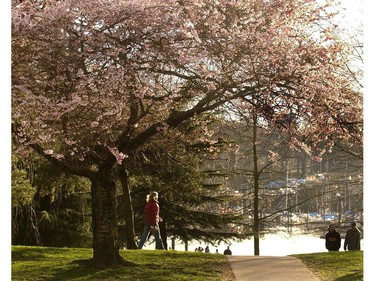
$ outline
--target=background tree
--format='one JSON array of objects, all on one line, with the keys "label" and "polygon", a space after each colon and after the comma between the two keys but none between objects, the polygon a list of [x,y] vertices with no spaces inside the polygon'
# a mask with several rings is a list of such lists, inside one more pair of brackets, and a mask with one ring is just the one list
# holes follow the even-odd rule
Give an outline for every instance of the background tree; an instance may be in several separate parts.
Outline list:
[{"label": "background tree", "polygon": [[143,212],[145,197],[151,190],[158,190],[160,197],[161,215],[165,221],[166,231],[168,236],[173,239],[178,239],[187,243],[193,240],[199,241],[203,241],[214,244],[223,241],[227,242],[231,239],[244,238],[243,234],[232,231],[228,226],[242,224],[243,218],[239,215],[232,211],[223,212],[221,208],[232,197],[221,192],[222,184],[216,181],[212,182],[208,181],[209,176],[200,168],[202,160],[191,155],[187,152],[183,155],[175,155],[173,156],[168,153],[154,151],[147,155],[147,163],[141,164],[142,173],[132,179],[133,185],[133,196],[134,208],[136,211],[137,233],[141,233],[143,225]]},{"label": "background tree", "polygon": [[[167,134],[162,132],[155,140],[153,145],[149,145],[127,157],[127,169],[126,173],[130,180],[129,184],[134,201],[136,234],[143,229],[143,212],[145,196],[151,191],[156,189],[159,193],[162,214],[165,218],[166,231],[172,239],[180,239],[187,242],[191,240],[219,241],[226,240],[230,237],[238,237],[240,236],[225,229],[229,223],[238,223],[240,216],[227,214],[220,214],[219,208],[214,206],[214,201],[222,203],[225,197],[221,196],[221,182],[207,182],[207,176],[202,165],[209,159],[228,148],[223,139],[218,140],[214,137],[207,138],[203,137],[213,134],[214,130],[205,128],[201,123],[207,124],[211,128],[220,126],[219,120],[215,120],[214,115],[202,115],[182,123]],[[121,211],[125,206],[120,202]],[[202,136],[197,141],[196,135]],[[206,204],[211,200],[210,207]],[[213,234],[220,229],[219,233]],[[125,219],[125,230],[127,224]]]},{"label": "background tree", "polygon": [[[91,181],[93,234],[93,264],[99,267],[117,265],[123,262],[118,250],[116,191],[114,168],[134,152],[151,142],[161,132],[168,132],[186,120],[206,112],[212,112],[233,99],[242,99],[256,107],[265,115],[289,127],[295,144],[319,156],[325,151],[318,148],[318,144],[329,139],[328,146],[333,146],[334,138],[361,134],[361,102],[353,92],[349,81],[338,76],[336,69],[346,62],[346,49],[334,26],[327,25],[327,20],[332,16],[327,8],[331,3],[321,6],[313,0],[299,1],[219,1],[131,1],[121,2],[68,0],[47,3],[43,8],[24,2],[12,5],[12,130],[24,147],[30,148],[68,173],[85,177]],[[298,126],[291,126],[286,116],[298,116]],[[307,145],[303,142],[307,139],[312,141]]]},{"label": "background tree", "polygon": [[21,243],[25,245],[40,245],[40,234],[37,225],[37,218],[34,205],[33,206],[36,190],[32,185],[32,179],[28,171],[30,166],[26,163],[22,163],[16,156],[12,156],[12,179],[11,177],[12,187],[12,243]]},{"label": "background tree", "polygon": [[12,188],[12,244],[31,245],[58,246],[85,247],[90,246],[92,242],[91,213],[89,206],[91,200],[90,197],[89,184],[84,179],[64,174],[53,165],[40,158],[19,159],[15,158],[14,162],[12,175],[13,179]]},{"label": "background tree", "polygon": [[90,247],[92,243],[91,211],[90,206],[91,202],[90,187],[89,182],[83,178],[63,173],[53,165],[44,160],[35,170],[35,174],[33,184],[37,190],[35,197],[35,204],[38,217],[38,225],[41,236],[42,245],[57,247]]},{"label": "background tree", "polygon": [[[233,194],[237,192],[238,198],[232,208],[249,216],[245,223],[251,227],[243,230],[248,233],[254,234],[254,255],[260,254],[259,239],[262,233],[282,231],[283,227],[289,231],[295,226],[301,231],[316,234],[323,232],[327,225],[321,224],[311,224],[312,218],[309,223],[309,215],[315,213],[323,221],[327,219],[332,220],[339,225],[342,221],[361,220],[363,194],[362,179],[362,161],[354,154],[340,150],[341,144],[336,144],[330,152],[325,153],[320,161],[313,160],[304,150],[297,150],[290,147],[287,134],[274,127],[264,127],[256,115],[239,111],[237,115],[233,112],[232,116],[236,120],[232,122],[227,121],[225,126],[220,128],[220,134],[231,138],[232,142],[237,144],[238,149],[230,153],[221,156],[223,166],[230,170],[233,176],[227,181],[226,186]],[[357,146],[357,154],[361,152],[357,145],[353,145],[351,151]]]},{"label": "background tree", "polygon": [[[252,228],[246,228],[245,232],[250,232],[254,237],[254,255],[259,255],[260,252],[259,243],[261,235],[261,231],[268,231],[265,229],[261,229],[260,224],[265,218],[261,216],[262,212],[270,212],[271,208],[266,203],[264,188],[266,184],[273,180],[273,174],[277,169],[277,165],[287,158],[288,140],[283,138],[283,136],[277,128],[264,127],[262,123],[262,119],[258,119],[258,115],[255,110],[253,112],[237,111],[232,112],[233,121],[227,121],[221,131],[221,135],[228,135],[237,146],[234,154],[227,156],[230,161],[226,164],[234,176],[229,181],[229,186],[241,194],[241,199],[243,203],[240,209],[246,216],[252,218],[245,223]],[[286,208],[278,212],[286,211]]]}]

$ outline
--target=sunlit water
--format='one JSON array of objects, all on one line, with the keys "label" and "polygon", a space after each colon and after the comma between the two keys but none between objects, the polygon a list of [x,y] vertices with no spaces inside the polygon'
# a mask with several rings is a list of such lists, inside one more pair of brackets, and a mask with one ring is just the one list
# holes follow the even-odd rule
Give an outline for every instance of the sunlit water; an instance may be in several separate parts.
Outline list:
[{"label": "sunlit water", "polygon": [[[325,252],[327,251],[325,247],[325,240],[313,235],[292,235],[285,233],[280,233],[278,234],[267,234],[263,236],[260,241],[260,255],[265,256],[282,256],[294,254]],[[239,242],[233,242],[230,246],[233,255],[254,255],[254,241],[250,239]],[[229,244],[224,244],[214,245],[208,244],[211,253],[216,253],[216,248],[221,255]],[[188,247],[188,251],[193,251],[200,246],[204,248],[208,245],[197,242],[195,243],[190,243]],[[185,247],[182,242],[176,241],[175,246],[175,250],[184,251]],[[154,249],[155,247],[154,243],[152,243],[145,245],[144,249]],[[361,250],[364,250],[364,242],[362,238],[361,243]],[[340,251],[343,251],[344,238],[342,240]],[[171,247],[171,241],[168,241],[168,247]]]}]

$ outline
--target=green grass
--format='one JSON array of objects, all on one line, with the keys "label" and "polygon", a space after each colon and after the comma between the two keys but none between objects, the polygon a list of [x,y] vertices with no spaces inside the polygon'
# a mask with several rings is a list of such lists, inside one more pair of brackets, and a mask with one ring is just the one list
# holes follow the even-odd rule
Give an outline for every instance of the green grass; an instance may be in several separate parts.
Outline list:
[{"label": "green grass", "polygon": [[186,280],[195,280],[199,281],[214,280],[233,281],[235,279],[230,267],[224,255],[209,254],[192,252],[149,250],[125,250],[120,252],[124,259],[133,264],[129,266],[105,269],[96,269],[87,265],[92,256],[92,249],[69,248],[34,247],[24,246],[12,246],[12,280],[20,281],[25,280],[35,281],[42,280],[52,281],[53,280],[98,280],[102,281],[107,280],[151,280],[165,281]]},{"label": "green grass", "polygon": [[292,255],[299,259],[319,278],[324,281],[354,281],[363,280],[363,251],[349,251],[345,252],[339,251],[341,252],[329,252],[308,254],[304,254]]},{"label": "green grass", "polygon": [[[12,246],[12,280],[22,281],[27,280],[34,281],[45,280],[49,281],[78,280],[130,280],[134,281],[153,280],[163,281],[188,280],[204,281],[208,280],[227,281],[234,281],[235,279],[231,269],[224,255],[209,254],[194,252],[147,250],[125,250],[120,252],[126,261],[130,262],[131,266],[105,269],[96,269],[88,266],[88,262],[92,257],[92,249],[71,248],[32,247],[26,246]],[[352,281],[363,280],[363,251],[350,251],[348,252],[330,252],[292,255],[299,259],[318,277],[324,281]]]}]

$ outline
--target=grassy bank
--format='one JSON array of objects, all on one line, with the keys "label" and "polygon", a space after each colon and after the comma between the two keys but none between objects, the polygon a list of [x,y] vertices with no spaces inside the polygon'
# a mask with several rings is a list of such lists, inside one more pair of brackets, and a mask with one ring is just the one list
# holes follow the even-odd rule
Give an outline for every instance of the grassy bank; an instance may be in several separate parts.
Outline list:
[{"label": "grassy bank", "polygon": [[[49,281],[78,280],[135,280],[161,280],[166,281],[185,280],[204,281],[208,280],[223,281],[234,281],[235,279],[224,255],[176,251],[140,250],[131,250],[119,251],[125,260],[131,263],[131,266],[106,269],[97,269],[90,267],[88,262],[92,257],[92,249],[36,247],[12,246],[12,280],[20,281],[27,280],[34,281],[45,280]],[[292,255],[299,259],[318,277],[325,281],[356,281],[363,280],[363,251],[359,252],[332,252]]]},{"label": "grassy bank", "polygon": [[344,281],[356,281],[363,280],[363,251],[349,251],[345,252],[339,251],[341,252],[327,252],[321,253],[305,254],[293,255],[302,261],[316,276],[320,278],[324,281],[331,281],[335,280]]},{"label": "grassy bank", "polygon": [[224,255],[208,254],[191,252],[171,251],[149,250],[129,250],[119,251],[125,260],[133,264],[129,266],[101,270],[90,267],[87,261],[92,258],[92,249],[36,247],[12,246],[12,280],[20,281],[25,280],[35,281],[42,280],[101,280],[130,280],[134,281],[139,280],[156,280],[160,281],[191,280],[203,281],[210,280],[220,280],[231,281],[235,280],[230,267]]}]

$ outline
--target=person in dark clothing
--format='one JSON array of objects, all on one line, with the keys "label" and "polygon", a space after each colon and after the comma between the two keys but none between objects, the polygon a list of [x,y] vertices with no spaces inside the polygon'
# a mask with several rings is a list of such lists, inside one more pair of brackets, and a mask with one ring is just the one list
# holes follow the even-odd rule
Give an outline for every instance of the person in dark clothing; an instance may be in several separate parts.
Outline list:
[{"label": "person in dark clothing", "polygon": [[139,249],[142,249],[144,244],[148,238],[151,231],[155,238],[156,244],[156,249],[165,249],[160,235],[159,224],[162,220],[159,216],[158,193],[154,191],[147,195],[145,208],[144,211],[144,216],[145,224],[143,233],[138,246]]},{"label": "person in dark clothing", "polygon": [[224,249],[224,255],[232,255],[232,251],[229,249],[229,245],[225,251]]},{"label": "person in dark clothing", "polygon": [[[166,221],[168,221],[169,215],[168,211],[167,213],[164,207],[163,209],[163,204],[165,204],[165,199],[162,198],[164,197],[159,197],[160,217],[163,219],[159,221],[159,228],[161,239],[163,243],[164,249],[166,250],[168,249],[167,236]],[[157,246],[156,244],[156,249],[158,249]]]},{"label": "person in dark clothing", "polygon": [[[163,218],[160,222],[159,220],[159,230],[162,242],[163,245],[165,250],[169,249],[168,248],[167,239],[167,234],[165,222],[164,216]],[[155,249],[159,249],[158,246],[158,244],[157,243]]]},{"label": "person in dark clothing", "polygon": [[361,234],[357,227],[355,222],[352,222],[351,224],[351,228],[348,230],[347,230],[344,243],[344,250],[360,250],[360,242]]},{"label": "person in dark clothing", "polygon": [[325,236],[325,245],[327,250],[330,251],[339,251],[339,250],[341,246],[341,237],[339,233],[335,230],[335,226],[332,224],[330,224],[328,230],[328,231]]},{"label": "person in dark clothing", "polygon": [[208,244],[205,249],[205,253],[210,253],[210,250]]}]

